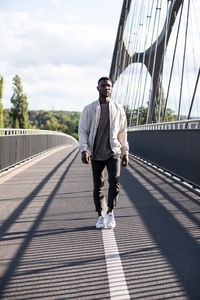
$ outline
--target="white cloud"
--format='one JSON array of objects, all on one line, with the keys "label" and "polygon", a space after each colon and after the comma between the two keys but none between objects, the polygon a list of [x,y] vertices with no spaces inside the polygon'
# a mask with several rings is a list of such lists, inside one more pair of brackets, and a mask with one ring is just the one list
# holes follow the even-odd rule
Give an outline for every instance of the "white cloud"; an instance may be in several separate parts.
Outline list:
[{"label": "white cloud", "polygon": [[[81,12],[80,1],[76,0],[79,4],[77,11],[72,9],[63,11],[63,0],[50,0],[47,7],[43,5],[48,2],[43,0],[37,10],[30,2],[16,1],[19,7],[10,6],[0,12],[0,31],[2,46],[0,49],[0,54],[1,58],[0,65],[1,74],[4,78],[4,107],[10,107],[10,98],[12,94],[12,78],[17,74],[20,76],[23,82],[24,91],[28,97],[30,109],[51,109],[82,110],[83,106],[97,97],[96,82],[100,75],[108,75],[111,61],[120,13],[122,0],[118,0],[118,18],[111,21],[111,17],[110,12],[104,9],[104,16],[97,15],[95,21],[95,15],[89,10],[87,16]],[[110,1],[114,4],[115,0]],[[91,17],[91,23],[88,22]]]},{"label": "white cloud", "polygon": [[[90,101],[97,98],[96,81],[104,73],[104,68],[99,67],[98,71],[96,70],[96,66],[89,66],[86,68],[70,65],[62,65],[58,66],[54,65],[39,65],[21,69],[18,74],[22,79],[27,78],[23,82],[23,86],[29,100],[29,108],[32,109],[53,109],[51,108],[62,110],[77,110],[79,111]],[[11,83],[12,79],[10,75],[6,81],[5,87],[9,90],[8,98],[9,100],[12,94],[11,92]]]}]

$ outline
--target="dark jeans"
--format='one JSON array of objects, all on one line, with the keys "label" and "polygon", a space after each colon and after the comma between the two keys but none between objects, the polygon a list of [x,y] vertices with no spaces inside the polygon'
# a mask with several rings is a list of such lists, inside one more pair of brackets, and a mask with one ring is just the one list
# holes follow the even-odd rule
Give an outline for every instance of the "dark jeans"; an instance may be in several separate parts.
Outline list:
[{"label": "dark jeans", "polygon": [[108,176],[109,187],[108,192],[108,208],[113,209],[116,205],[120,189],[119,176],[120,178],[120,158],[116,159],[112,157],[107,160],[103,161],[91,160],[93,176],[93,181],[94,185],[93,194],[95,207],[97,212],[101,212],[102,210],[102,203],[104,199],[104,171],[105,167],[107,168]]}]

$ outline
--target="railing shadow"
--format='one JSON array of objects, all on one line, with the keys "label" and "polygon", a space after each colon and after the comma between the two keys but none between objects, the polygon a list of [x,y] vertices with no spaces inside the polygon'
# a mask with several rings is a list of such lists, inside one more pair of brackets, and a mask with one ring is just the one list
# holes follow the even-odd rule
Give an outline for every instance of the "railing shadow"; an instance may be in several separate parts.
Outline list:
[{"label": "railing shadow", "polygon": [[[121,178],[121,185],[134,205],[156,244],[158,248],[163,254],[166,260],[172,267],[174,271],[185,290],[189,299],[199,299],[200,295],[200,287],[199,283],[200,275],[200,247],[197,241],[188,232],[182,222],[175,217],[175,212],[168,210],[164,203],[167,202],[175,206],[185,217],[190,219],[196,226],[199,225],[199,221],[184,207],[179,203],[179,199],[175,199],[170,193],[165,191],[161,185],[157,184],[148,176],[151,172],[146,176],[144,169],[136,168],[131,161],[128,169],[123,170]],[[162,177],[158,179],[162,182]]]},{"label": "railing shadow", "polygon": [[0,284],[0,299],[3,294],[4,290],[10,279],[15,272],[27,248],[30,243],[47,211],[55,196],[58,190],[69,170],[74,161],[79,153],[76,148],[72,151],[52,169],[52,170],[39,184],[24,200],[15,210],[5,221],[0,228],[0,240],[3,239],[4,235],[10,227],[19,217],[23,212],[32,200],[34,199],[44,186],[51,178],[60,167],[75,153],[75,156],[71,160],[64,172],[61,176],[55,187],[48,197],[42,208],[36,218],[33,224],[26,235],[18,250],[1,279]]},{"label": "railing shadow", "polygon": [[58,163],[58,165],[53,168],[49,173],[39,184],[24,200],[15,210],[1,225],[0,228],[0,240],[1,242],[1,238],[4,234],[10,227],[18,218],[26,208],[32,200],[35,196],[36,197],[44,186],[56,172],[60,167],[63,163],[65,163],[68,158],[76,151],[77,151],[76,148],[66,156],[62,161]]}]

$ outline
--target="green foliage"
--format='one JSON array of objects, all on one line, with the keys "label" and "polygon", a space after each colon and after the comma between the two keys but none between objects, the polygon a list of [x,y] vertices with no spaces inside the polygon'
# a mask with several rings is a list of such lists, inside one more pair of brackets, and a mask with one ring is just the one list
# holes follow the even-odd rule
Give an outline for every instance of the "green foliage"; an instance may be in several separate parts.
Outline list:
[{"label": "green foliage", "polygon": [[[176,120],[176,117],[173,111],[169,108],[165,109],[166,104],[166,100],[164,94],[164,90],[160,82],[159,81],[158,86],[157,92],[156,94],[155,105],[153,113],[152,122],[153,123],[167,122]],[[148,107],[144,107],[142,106],[136,109],[130,109],[130,107],[126,106],[124,108],[126,113],[127,121],[129,127],[134,126],[142,125],[147,123],[148,109]]]},{"label": "green foliage", "polygon": [[3,96],[3,78],[4,77],[0,76],[0,128],[3,128],[4,126],[4,121],[3,106],[2,100]]},{"label": "green foliage", "polygon": [[158,86],[156,94],[155,104],[153,116],[153,123],[159,123],[163,120],[164,116],[165,99],[164,90],[162,86],[161,82],[158,82]]},{"label": "green foliage", "polygon": [[10,117],[10,110],[8,109],[4,109],[3,113],[4,115],[4,128],[11,128],[12,126],[12,121]]},{"label": "green foliage", "polygon": [[77,139],[78,139],[78,125],[80,117],[80,112],[57,111],[45,111],[41,110],[43,111],[29,111],[29,115],[30,123],[33,128],[36,128],[48,130],[58,131],[71,135]]},{"label": "green foliage", "polygon": [[164,90],[161,84],[162,83],[159,83],[156,95],[156,104],[153,118],[153,122],[156,123],[165,122],[176,121],[176,116],[172,109],[168,108],[165,108],[166,104],[166,98],[165,100]]},{"label": "green foliage", "polygon": [[15,75],[14,79],[13,77],[13,94],[11,98],[12,107],[11,110],[10,114],[12,121],[12,127],[15,128],[29,128],[29,122],[28,109],[28,105],[27,96],[23,93],[23,89],[21,80],[19,76],[18,75]]},{"label": "green foliage", "polygon": [[177,119],[177,117],[172,109],[168,108],[167,107],[164,118],[164,122],[169,122],[178,120]]},{"label": "green foliage", "polygon": [[[148,112],[148,108],[143,106],[133,110],[128,107],[129,106],[124,106],[125,112],[126,112],[127,122],[129,127],[134,126],[146,124],[147,116]],[[165,113],[164,122],[176,121],[176,116],[172,110],[168,108]]]},{"label": "green foliage", "polygon": [[126,113],[127,121],[129,127],[134,126],[141,125],[146,123],[147,113],[147,108],[145,107],[140,107],[137,109],[131,109],[127,106],[124,107]]},{"label": "green foliage", "polygon": [[[73,136],[74,138],[78,139],[78,125],[80,117],[80,112],[57,111],[45,111],[43,110],[39,111],[31,110],[28,112],[29,116],[29,121],[30,123],[29,128],[45,130],[59,131]],[[10,116],[11,111],[9,109],[5,109],[4,112],[5,127],[7,128],[11,128],[12,126],[12,120]]]},{"label": "green foliage", "polygon": [[[80,117],[80,112],[56,111],[43,111],[45,110],[37,111],[28,111],[28,101],[27,97],[23,92],[22,82],[19,76],[17,74],[13,79],[13,94],[11,98],[12,107],[9,109],[2,110],[2,115],[4,119],[4,124],[5,128],[35,128],[43,130],[59,131],[73,136],[78,140],[78,125]],[[0,114],[1,112],[1,103],[3,80],[0,76]]]}]

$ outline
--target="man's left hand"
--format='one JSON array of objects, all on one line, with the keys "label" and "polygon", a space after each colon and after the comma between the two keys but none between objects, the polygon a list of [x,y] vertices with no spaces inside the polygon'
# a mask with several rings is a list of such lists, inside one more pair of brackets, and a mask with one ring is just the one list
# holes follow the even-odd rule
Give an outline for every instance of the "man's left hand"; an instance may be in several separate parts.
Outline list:
[{"label": "man's left hand", "polygon": [[122,158],[122,162],[121,163],[123,167],[129,166],[128,165],[129,162],[128,155],[124,155]]}]

